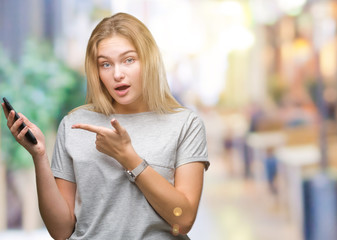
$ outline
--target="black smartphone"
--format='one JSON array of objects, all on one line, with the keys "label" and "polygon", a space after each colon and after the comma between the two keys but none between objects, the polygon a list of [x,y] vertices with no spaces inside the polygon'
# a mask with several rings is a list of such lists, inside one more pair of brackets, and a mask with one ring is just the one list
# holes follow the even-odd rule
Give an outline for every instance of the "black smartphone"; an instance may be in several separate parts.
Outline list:
[{"label": "black smartphone", "polygon": [[[6,98],[4,97],[3,96],[3,100],[8,111],[9,113],[12,110],[14,110],[15,114],[15,122],[19,117],[19,115],[17,113]],[[29,129],[28,131],[25,135],[26,137],[31,143],[36,144],[37,144],[37,141],[35,137],[31,131]],[[24,123],[23,122],[19,128],[21,130],[27,125]]]}]

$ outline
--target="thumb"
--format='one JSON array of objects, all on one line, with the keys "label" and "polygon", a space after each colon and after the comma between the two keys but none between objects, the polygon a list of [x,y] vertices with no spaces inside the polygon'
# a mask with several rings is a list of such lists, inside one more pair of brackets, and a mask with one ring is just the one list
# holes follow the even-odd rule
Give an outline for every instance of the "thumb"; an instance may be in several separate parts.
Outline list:
[{"label": "thumb", "polygon": [[117,120],[116,119],[112,119],[111,121],[111,125],[114,127],[117,132],[118,133],[122,133],[123,129],[124,130]]}]

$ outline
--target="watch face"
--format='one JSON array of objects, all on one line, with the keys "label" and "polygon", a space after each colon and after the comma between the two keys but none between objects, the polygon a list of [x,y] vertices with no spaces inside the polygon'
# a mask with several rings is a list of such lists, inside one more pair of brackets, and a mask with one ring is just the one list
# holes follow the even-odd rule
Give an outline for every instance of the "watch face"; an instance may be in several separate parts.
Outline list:
[{"label": "watch face", "polygon": [[135,177],[136,177],[131,171],[127,170],[126,172],[128,177],[131,182],[134,182],[135,181]]}]

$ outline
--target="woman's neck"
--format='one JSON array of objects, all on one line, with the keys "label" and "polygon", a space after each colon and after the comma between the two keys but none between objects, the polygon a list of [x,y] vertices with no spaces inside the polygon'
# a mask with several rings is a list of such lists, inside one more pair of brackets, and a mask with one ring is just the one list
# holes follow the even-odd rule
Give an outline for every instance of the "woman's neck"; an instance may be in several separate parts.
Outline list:
[{"label": "woman's neck", "polygon": [[118,103],[114,104],[115,113],[120,114],[132,114],[137,113],[148,112],[149,110],[148,106],[144,104],[129,105],[125,105],[117,104]]}]

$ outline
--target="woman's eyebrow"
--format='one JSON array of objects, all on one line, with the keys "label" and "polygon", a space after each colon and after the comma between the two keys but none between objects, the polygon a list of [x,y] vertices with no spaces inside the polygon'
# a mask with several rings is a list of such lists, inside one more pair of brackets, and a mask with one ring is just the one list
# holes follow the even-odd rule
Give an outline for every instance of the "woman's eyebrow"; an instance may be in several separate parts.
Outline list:
[{"label": "woman's eyebrow", "polygon": [[109,59],[109,57],[108,56],[100,55],[96,57],[98,58],[96,59],[104,58],[105,59]]},{"label": "woman's eyebrow", "polygon": [[[125,56],[126,55],[130,53],[138,53],[134,50],[129,50],[127,51],[126,51],[120,54],[119,57]],[[97,60],[101,58],[107,59],[111,59],[111,57],[104,55],[99,55],[98,57],[97,55]]]}]

